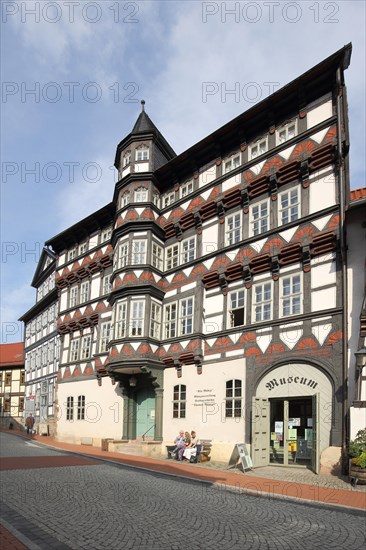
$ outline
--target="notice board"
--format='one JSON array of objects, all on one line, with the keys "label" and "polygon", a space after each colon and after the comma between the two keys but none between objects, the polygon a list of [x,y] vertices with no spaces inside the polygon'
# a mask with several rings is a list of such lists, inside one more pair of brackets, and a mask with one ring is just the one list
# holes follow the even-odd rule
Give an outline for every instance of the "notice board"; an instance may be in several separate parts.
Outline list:
[{"label": "notice board", "polygon": [[244,473],[246,469],[251,469],[253,465],[252,460],[248,451],[245,443],[239,443],[235,445],[229,461],[229,467],[237,466],[239,459],[241,463],[244,471]]}]

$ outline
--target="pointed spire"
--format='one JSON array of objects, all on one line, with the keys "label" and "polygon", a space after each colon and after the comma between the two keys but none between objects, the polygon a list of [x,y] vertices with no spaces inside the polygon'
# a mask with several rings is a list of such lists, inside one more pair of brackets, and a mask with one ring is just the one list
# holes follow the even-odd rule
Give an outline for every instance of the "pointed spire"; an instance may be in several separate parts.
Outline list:
[{"label": "pointed spire", "polygon": [[142,99],[141,102],[141,107],[142,105],[141,112],[143,112],[145,111],[145,100]]}]

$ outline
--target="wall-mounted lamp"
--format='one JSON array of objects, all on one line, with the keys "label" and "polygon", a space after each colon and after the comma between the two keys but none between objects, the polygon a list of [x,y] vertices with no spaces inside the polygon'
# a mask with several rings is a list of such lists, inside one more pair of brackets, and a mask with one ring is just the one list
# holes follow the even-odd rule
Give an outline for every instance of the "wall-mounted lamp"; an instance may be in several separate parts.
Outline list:
[{"label": "wall-mounted lamp", "polygon": [[357,351],[354,354],[356,358],[356,364],[361,370],[365,365],[366,367],[366,348],[362,348]]},{"label": "wall-mounted lamp", "polygon": [[132,387],[136,387],[137,383],[137,378],[135,376],[131,376],[129,379],[129,385]]},{"label": "wall-mounted lamp", "polygon": [[97,376],[98,384],[98,386],[102,386],[102,380],[100,376]]}]

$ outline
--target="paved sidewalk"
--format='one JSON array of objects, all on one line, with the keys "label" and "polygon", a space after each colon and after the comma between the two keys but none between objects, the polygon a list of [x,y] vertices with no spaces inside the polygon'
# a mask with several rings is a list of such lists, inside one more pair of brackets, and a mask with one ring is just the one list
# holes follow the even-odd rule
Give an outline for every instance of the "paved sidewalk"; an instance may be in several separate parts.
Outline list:
[{"label": "paved sidewalk", "polygon": [[166,474],[204,481],[227,489],[231,488],[236,491],[258,496],[289,499],[316,504],[320,503],[336,507],[346,507],[351,509],[366,510],[366,486],[360,486],[353,488],[345,479],[340,479],[334,476],[316,475],[308,470],[297,468],[277,468],[273,467],[261,468],[245,473],[239,470],[229,470],[212,463],[194,464],[179,462],[162,458],[155,458],[103,451],[99,448],[85,445],[76,445],[55,441],[52,437],[35,435],[30,436],[18,431],[6,431],[10,434],[32,439],[42,444],[73,453],[106,460],[135,467],[151,470]]}]

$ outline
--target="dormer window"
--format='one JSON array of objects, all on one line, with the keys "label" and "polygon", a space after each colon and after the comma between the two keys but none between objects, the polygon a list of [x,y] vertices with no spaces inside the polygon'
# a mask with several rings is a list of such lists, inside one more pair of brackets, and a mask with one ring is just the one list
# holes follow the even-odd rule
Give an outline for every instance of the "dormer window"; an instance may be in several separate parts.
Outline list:
[{"label": "dormer window", "polygon": [[141,187],[137,189],[136,188],[134,196],[135,202],[147,202],[148,200],[148,190],[146,189],[147,188]]},{"label": "dormer window", "polygon": [[142,145],[136,149],[135,160],[138,161],[148,161],[149,159],[149,149],[146,145]]},{"label": "dormer window", "polygon": [[127,151],[123,156],[123,160],[122,165],[123,163],[123,168],[130,164],[131,160],[131,151]]}]

